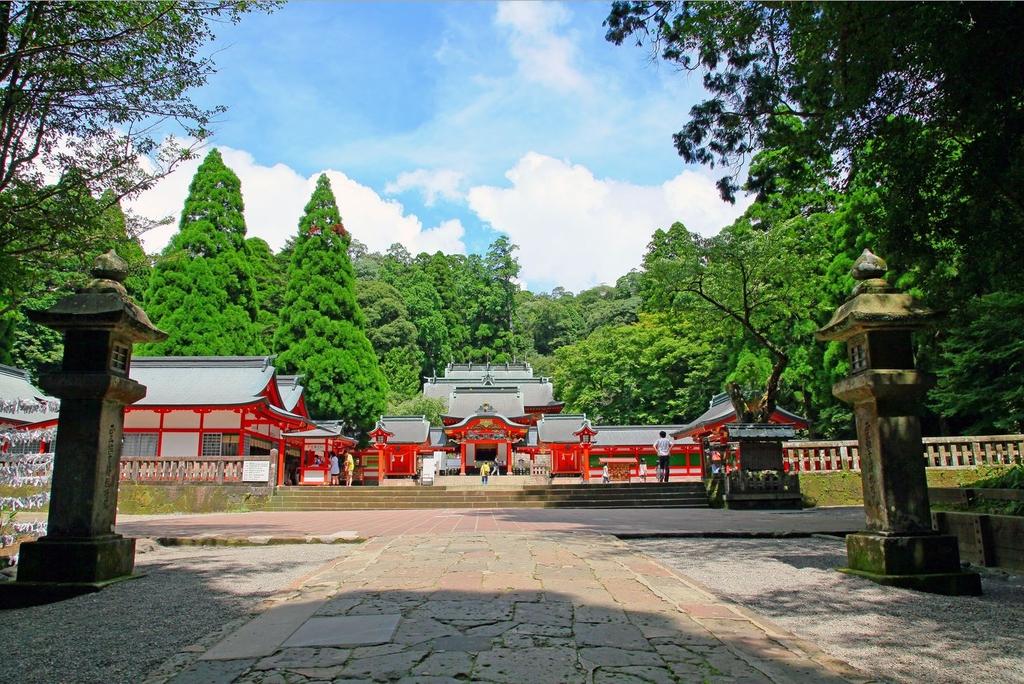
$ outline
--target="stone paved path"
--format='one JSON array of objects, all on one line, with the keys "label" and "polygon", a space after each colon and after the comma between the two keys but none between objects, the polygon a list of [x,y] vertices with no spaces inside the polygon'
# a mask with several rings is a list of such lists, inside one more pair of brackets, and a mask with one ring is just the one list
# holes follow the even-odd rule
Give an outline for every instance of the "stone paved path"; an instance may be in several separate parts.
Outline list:
[{"label": "stone paved path", "polygon": [[505,533],[452,535],[404,535],[376,538],[323,568],[272,601],[266,611],[200,656],[199,660],[173,678],[173,683],[232,682],[243,684],[374,681],[535,683],[556,682],[658,683],[663,682],[866,682],[865,677],[756,615],[714,597],[695,584],[611,536],[591,534]]},{"label": "stone paved path", "polygon": [[712,533],[805,533],[856,531],[865,527],[863,507],[811,508],[800,511],[735,511],[716,509],[465,509],[263,512],[178,516],[119,516],[117,532],[135,537],[266,536],[330,535],[343,531],[353,531],[366,538],[384,535],[508,532],[582,532],[611,534]]}]

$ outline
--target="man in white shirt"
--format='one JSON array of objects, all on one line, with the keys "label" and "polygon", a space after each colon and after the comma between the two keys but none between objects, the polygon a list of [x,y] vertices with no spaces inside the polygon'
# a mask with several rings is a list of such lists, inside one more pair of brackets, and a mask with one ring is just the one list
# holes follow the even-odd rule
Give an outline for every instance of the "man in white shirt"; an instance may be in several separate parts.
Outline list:
[{"label": "man in white shirt", "polygon": [[667,436],[666,431],[660,431],[659,438],[653,445],[658,459],[658,482],[669,482],[669,459],[671,450],[672,442]]}]

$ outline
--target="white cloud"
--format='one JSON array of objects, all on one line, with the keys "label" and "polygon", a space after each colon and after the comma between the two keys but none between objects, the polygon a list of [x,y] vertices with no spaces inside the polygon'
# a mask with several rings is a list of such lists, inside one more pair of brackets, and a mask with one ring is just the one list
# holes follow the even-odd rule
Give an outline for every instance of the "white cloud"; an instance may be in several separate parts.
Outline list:
[{"label": "white cloud", "polygon": [[561,90],[576,90],[585,86],[585,80],[575,65],[579,50],[574,40],[568,36],[558,34],[557,30],[569,22],[570,14],[562,4],[547,2],[503,2],[498,5],[495,24],[509,30],[509,48],[518,65],[520,73],[524,78]]},{"label": "white cloud", "polygon": [[[414,254],[422,251],[465,252],[463,225],[456,218],[427,229],[416,215],[406,213],[402,204],[394,200],[382,198],[375,190],[356,181],[339,171],[328,169],[326,173],[330,179],[344,223],[353,236],[373,250],[383,250],[398,241]],[[226,164],[240,177],[248,234],[262,238],[276,251],[297,231],[298,221],[315,185],[319,172],[305,178],[285,164],[261,165],[248,152],[219,146]],[[143,236],[145,247],[150,253],[162,249],[177,230],[177,220],[188,192],[188,185],[202,160],[196,159],[184,164],[129,204],[129,208],[146,218],[158,219],[171,214],[175,219],[174,223],[150,231]]]},{"label": "white cloud", "polygon": [[448,169],[417,169],[413,171],[400,173],[396,179],[386,184],[384,191],[387,194],[398,194],[411,190],[417,189],[421,191],[426,206],[433,206],[439,197],[449,201],[458,201],[464,196],[460,189],[465,176],[460,172]]},{"label": "white cloud", "polygon": [[721,201],[712,179],[688,170],[659,185],[646,186],[595,177],[588,168],[530,151],[506,175],[512,187],[477,186],[468,190],[468,206],[496,230],[506,234],[519,246],[523,280],[559,284],[575,292],[602,282],[611,282],[639,265],[653,231],[681,220],[689,230],[711,235],[733,221],[749,204],[749,198],[731,206]]}]

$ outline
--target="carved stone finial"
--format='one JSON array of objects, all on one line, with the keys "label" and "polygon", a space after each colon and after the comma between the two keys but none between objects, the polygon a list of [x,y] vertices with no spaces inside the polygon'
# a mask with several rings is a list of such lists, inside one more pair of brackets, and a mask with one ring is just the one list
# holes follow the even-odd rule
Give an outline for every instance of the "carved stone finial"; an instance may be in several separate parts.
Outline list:
[{"label": "carved stone finial", "polygon": [[128,264],[112,249],[107,252],[98,256],[95,261],[91,273],[94,278],[113,280],[117,282],[123,282],[129,274],[129,269]]},{"label": "carved stone finial", "polygon": [[862,293],[873,292],[879,293],[884,292],[895,292],[896,290],[888,285],[885,278],[887,267],[885,261],[866,248],[854,263],[851,269],[851,275],[857,281],[853,291],[854,296]]},{"label": "carved stone finial", "polygon": [[112,250],[98,256],[95,261],[91,270],[92,279],[82,292],[116,292],[122,295],[127,296],[123,283],[129,274],[129,265]]},{"label": "carved stone finial", "polygon": [[860,281],[872,279],[883,279],[887,271],[887,266],[884,260],[873,253],[866,247],[860,256],[854,263],[851,270],[851,274],[854,279]]}]

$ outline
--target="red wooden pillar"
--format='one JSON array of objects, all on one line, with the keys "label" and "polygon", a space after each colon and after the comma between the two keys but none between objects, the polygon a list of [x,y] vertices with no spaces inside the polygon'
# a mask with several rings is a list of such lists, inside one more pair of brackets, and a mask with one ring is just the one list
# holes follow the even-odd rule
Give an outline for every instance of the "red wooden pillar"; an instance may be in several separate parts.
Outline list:
[{"label": "red wooden pillar", "polygon": [[278,439],[278,447],[279,455],[278,453],[277,474],[276,480],[278,486],[282,486],[284,478],[286,443],[283,437]]},{"label": "red wooden pillar", "polygon": [[378,486],[383,484],[385,468],[384,466],[385,460],[385,452],[386,446],[383,444],[377,444],[378,458]]},{"label": "red wooden pillar", "polygon": [[202,457],[203,445],[203,431],[204,427],[205,411],[199,411],[198,443],[197,448],[197,452],[196,454],[197,458]]},{"label": "red wooden pillar", "polygon": [[237,450],[237,456],[241,458],[245,456],[244,448],[246,427],[247,426],[245,409],[243,409],[240,416],[239,433],[239,438]]},{"label": "red wooden pillar", "polygon": [[589,482],[590,478],[590,451],[591,445],[585,442],[582,446],[583,454],[582,456],[583,460],[584,480]]},{"label": "red wooden pillar", "polygon": [[158,432],[156,447],[156,457],[159,458],[162,456],[162,444],[164,436],[164,422],[167,411],[165,410],[159,410],[158,413],[159,417]]},{"label": "red wooden pillar", "polygon": [[464,441],[460,443],[460,474],[465,476],[466,472],[466,445]]}]

